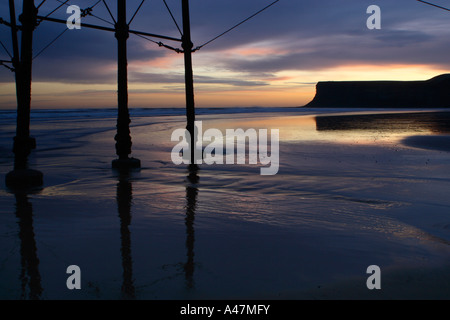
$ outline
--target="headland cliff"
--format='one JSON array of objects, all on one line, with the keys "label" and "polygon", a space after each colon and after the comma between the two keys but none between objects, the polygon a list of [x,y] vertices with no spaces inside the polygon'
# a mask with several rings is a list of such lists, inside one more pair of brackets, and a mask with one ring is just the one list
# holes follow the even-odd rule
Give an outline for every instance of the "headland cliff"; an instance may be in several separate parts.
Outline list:
[{"label": "headland cliff", "polygon": [[443,74],[428,80],[421,81],[336,81],[318,82],[316,86],[316,94],[313,100],[304,107],[337,108],[450,108],[450,74]]}]

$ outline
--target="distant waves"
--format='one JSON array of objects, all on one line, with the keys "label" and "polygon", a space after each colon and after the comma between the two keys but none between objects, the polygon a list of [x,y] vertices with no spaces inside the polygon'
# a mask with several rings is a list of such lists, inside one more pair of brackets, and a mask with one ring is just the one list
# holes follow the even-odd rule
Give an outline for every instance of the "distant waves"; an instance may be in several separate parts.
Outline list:
[{"label": "distant waves", "polygon": [[[57,118],[66,119],[83,119],[88,118],[105,119],[117,117],[117,108],[100,108],[98,109],[39,109],[31,110],[31,119],[53,119]],[[275,112],[300,111],[298,108],[274,107],[247,107],[239,108],[197,108],[195,113],[199,115],[212,114],[225,114],[248,113]],[[173,116],[182,116],[186,114],[185,108],[129,108],[130,117]],[[0,110],[0,121],[16,119],[16,110]]]}]

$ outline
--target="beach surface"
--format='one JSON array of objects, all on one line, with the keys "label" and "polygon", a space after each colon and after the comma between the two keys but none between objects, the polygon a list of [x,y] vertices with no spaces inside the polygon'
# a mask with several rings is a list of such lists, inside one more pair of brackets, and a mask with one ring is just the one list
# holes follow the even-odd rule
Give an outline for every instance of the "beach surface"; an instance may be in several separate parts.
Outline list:
[{"label": "beach surface", "polygon": [[[384,114],[415,114],[421,110],[393,110],[297,109],[276,111],[255,109],[244,112],[203,111],[197,116],[204,128],[231,129],[278,129],[280,134],[279,172],[271,176],[260,175],[260,164],[201,164],[196,172],[189,172],[187,165],[175,165],[171,159],[171,152],[176,143],[170,140],[174,129],[185,128],[185,116],[176,112],[167,114],[142,110],[131,114],[132,156],[141,160],[141,169],[125,174],[112,170],[111,161],[115,159],[115,112],[63,111],[32,111],[31,132],[38,144],[30,157],[30,167],[44,173],[44,187],[25,194],[5,188],[4,176],[13,168],[14,156],[11,150],[15,129],[14,112],[2,112],[0,132],[0,299],[373,299],[450,299],[450,129],[427,111],[415,117],[379,117]],[[69,290],[66,285],[70,264],[81,268],[81,290]],[[367,267],[378,265],[381,271],[381,289],[369,290],[366,284],[368,278]],[[350,122],[356,126],[343,125],[341,116],[379,115],[374,121],[356,117]]]}]

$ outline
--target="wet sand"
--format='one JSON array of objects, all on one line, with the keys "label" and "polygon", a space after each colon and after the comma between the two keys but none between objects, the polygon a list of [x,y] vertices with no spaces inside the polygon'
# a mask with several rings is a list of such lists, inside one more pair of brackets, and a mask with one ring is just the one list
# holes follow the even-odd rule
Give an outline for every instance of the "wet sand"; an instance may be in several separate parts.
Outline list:
[{"label": "wet sand", "polygon": [[[300,112],[201,115],[205,128],[278,128],[280,132],[280,170],[276,176],[260,176],[259,165],[200,165],[198,172],[189,172],[186,166],[171,163],[170,152],[175,143],[169,139],[173,129],[184,127],[184,116],[137,117],[132,119],[133,156],[141,159],[142,169],[125,176],[111,169],[111,160],[115,159],[114,148],[115,118],[66,119],[62,117],[32,120],[32,131],[39,145],[30,158],[31,167],[44,172],[44,187],[28,195],[7,191],[2,178],[0,194],[0,299],[7,299],[176,299],[450,299],[450,209],[450,154],[444,146],[447,134],[428,130],[422,126],[410,126],[400,131],[376,128],[344,130],[318,130],[314,111]],[[2,177],[12,168],[13,154],[9,150],[15,128],[12,122],[3,124],[0,134],[0,147],[4,152],[0,162],[0,173]],[[66,288],[66,267],[72,264],[79,265],[82,271],[82,290],[71,291]],[[381,290],[369,290],[366,286],[368,265],[378,265],[381,269]]]}]

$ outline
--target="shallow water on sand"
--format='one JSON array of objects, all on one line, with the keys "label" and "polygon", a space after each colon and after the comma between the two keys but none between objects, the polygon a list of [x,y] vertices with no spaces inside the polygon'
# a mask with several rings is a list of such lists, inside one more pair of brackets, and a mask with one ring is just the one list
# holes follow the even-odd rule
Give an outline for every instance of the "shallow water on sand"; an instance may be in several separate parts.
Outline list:
[{"label": "shallow water on sand", "polygon": [[[0,299],[34,298],[47,299],[178,299],[387,297],[394,298],[450,298],[449,272],[435,272],[449,269],[450,246],[450,154],[445,149],[448,144],[447,112],[435,117],[424,113],[369,117],[353,111],[322,111],[318,118],[313,110],[293,112],[200,115],[204,128],[280,129],[280,169],[275,176],[261,176],[259,165],[200,165],[199,170],[189,172],[186,165],[175,166],[169,155],[175,143],[170,140],[172,130],[184,127],[184,116],[140,116],[132,119],[133,156],[141,160],[142,168],[126,176],[110,169],[114,155],[115,118],[75,118],[54,117],[33,119],[31,130],[39,145],[30,158],[31,167],[44,172],[44,188],[31,194],[14,193],[6,189],[2,178],[0,196]],[[0,136],[0,173],[3,177],[12,168],[13,154],[9,151],[15,123],[3,120]],[[387,276],[380,293],[366,289],[366,268],[377,264]],[[82,271],[82,290],[68,290],[66,268],[75,263]],[[328,290],[351,280],[353,291]],[[329,117],[333,114],[347,117]]]}]

